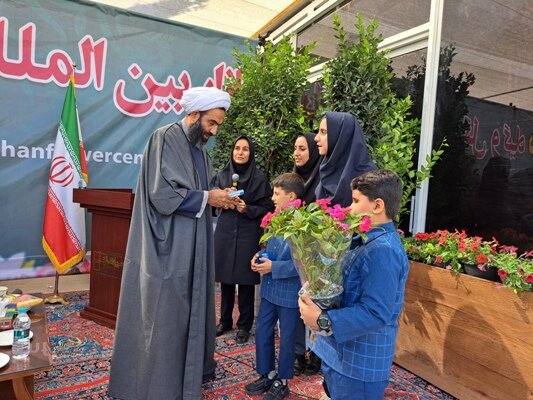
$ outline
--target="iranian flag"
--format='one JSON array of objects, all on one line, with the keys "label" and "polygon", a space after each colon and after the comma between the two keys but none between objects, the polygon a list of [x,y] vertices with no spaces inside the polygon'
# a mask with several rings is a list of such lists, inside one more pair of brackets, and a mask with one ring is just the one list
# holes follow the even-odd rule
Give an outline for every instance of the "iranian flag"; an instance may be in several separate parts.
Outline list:
[{"label": "iranian flag", "polygon": [[78,204],[73,202],[73,189],[81,186],[85,187],[88,181],[88,177],[77,108],[75,94],[74,76],[72,75],[68,87],[61,115],[61,119],[57,133],[52,164],[50,169],[48,190],[45,210],[42,242],[44,249],[58,273],[62,273],[81,261],[86,254],[85,219],[84,209]]}]

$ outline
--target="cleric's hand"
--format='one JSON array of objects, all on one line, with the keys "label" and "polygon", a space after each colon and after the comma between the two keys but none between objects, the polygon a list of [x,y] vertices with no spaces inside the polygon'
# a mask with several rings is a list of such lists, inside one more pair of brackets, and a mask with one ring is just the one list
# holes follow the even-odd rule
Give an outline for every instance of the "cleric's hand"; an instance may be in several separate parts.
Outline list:
[{"label": "cleric's hand", "polygon": [[219,189],[213,189],[208,192],[208,204],[216,208],[233,209],[238,205],[239,199],[229,196],[229,192],[225,190]]}]

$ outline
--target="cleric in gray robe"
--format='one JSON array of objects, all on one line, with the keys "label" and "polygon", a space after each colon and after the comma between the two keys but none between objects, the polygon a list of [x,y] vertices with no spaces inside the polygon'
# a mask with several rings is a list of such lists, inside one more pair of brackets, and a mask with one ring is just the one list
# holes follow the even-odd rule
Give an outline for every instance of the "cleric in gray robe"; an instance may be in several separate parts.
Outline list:
[{"label": "cleric in gray robe", "polygon": [[111,365],[109,392],[112,397],[128,400],[200,400],[202,378],[214,375],[215,323],[213,240],[211,207],[234,208],[238,201],[228,196],[228,191],[212,188],[214,174],[204,146],[210,136],[215,135],[230,105],[229,94],[214,88],[197,87],[184,92],[181,103],[187,115],[182,121],[160,128],[153,133],[145,149],[137,186],[123,271],[113,355]]}]

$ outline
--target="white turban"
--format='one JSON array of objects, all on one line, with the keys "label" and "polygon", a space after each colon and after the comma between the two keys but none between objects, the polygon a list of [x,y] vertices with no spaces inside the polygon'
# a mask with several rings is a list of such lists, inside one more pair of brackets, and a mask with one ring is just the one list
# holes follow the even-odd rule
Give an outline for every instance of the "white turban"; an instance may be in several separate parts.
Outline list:
[{"label": "white turban", "polygon": [[217,108],[223,108],[227,111],[230,106],[230,97],[228,93],[213,87],[193,87],[183,92],[182,98],[180,103],[186,114],[189,114],[196,111],[205,111]]}]

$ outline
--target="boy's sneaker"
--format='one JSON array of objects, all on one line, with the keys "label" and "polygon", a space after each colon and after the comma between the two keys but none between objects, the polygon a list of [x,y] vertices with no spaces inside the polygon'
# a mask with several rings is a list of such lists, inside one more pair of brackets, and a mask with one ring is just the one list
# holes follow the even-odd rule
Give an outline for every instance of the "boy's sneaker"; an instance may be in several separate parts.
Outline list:
[{"label": "boy's sneaker", "polygon": [[267,375],[263,375],[253,382],[246,385],[245,387],[245,391],[247,395],[257,395],[262,394],[268,391],[271,387],[276,379],[276,377],[269,379]]},{"label": "boy's sneaker", "polygon": [[279,400],[283,399],[289,395],[289,391],[288,384],[283,384],[281,380],[277,379],[272,383],[272,385],[266,394],[263,398],[263,400]]}]

